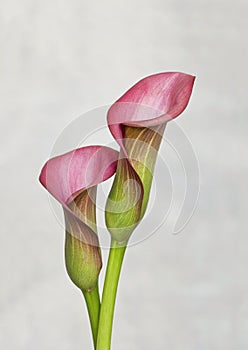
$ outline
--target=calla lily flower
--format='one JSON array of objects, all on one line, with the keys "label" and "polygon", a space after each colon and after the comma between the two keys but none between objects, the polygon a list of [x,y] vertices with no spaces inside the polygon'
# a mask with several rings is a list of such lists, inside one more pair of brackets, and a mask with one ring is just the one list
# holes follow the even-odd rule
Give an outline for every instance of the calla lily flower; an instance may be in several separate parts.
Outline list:
[{"label": "calla lily flower", "polygon": [[131,234],[143,216],[147,206],[156,159],[161,141],[167,122],[177,117],[183,112],[187,105],[191,95],[195,77],[187,74],[176,72],[167,72],[146,77],[137,83],[130,89],[110,107],[107,118],[109,128],[113,136],[120,146],[120,152],[115,179],[106,206],[106,223],[112,238],[120,243],[127,242]]},{"label": "calla lily flower", "polygon": [[98,184],[112,176],[115,172],[118,153],[110,148],[99,146],[90,146],[75,150],[48,160],[41,171],[40,182],[54,198],[56,198],[63,207],[65,218],[66,234],[65,251],[66,265],[67,271],[72,281],[83,291],[90,291],[96,286],[101,268],[102,264],[96,225],[96,209],[95,202],[97,187]]},{"label": "calla lily flower", "polygon": [[[55,199],[62,205],[65,218],[66,239],[65,244],[65,256],[67,272],[74,283],[83,292],[88,310],[95,349],[100,350],[110,350],[115,301],[119,277],[128,241],[132,233],[144,215],[147,207],[156,160],[164,131],[168,122],[181,114],[187,106],[191,95],[195,77],[187,74],[175,72],[152,75],[141,80],[130,89],[110,107],[107,117],[109,130],[120,147],[120,152],[101,146],[92,146],[80,148],[48,160],[41,171],[40,182]],[[107,227],[111,235],[111,243],[101,302],[98,287],[98,279],[102,264],[101,253],[97,234],[96,213],[96,204],[97,185],[111,177],[116,172],[111,190],[108,197],[105,213]]]}]

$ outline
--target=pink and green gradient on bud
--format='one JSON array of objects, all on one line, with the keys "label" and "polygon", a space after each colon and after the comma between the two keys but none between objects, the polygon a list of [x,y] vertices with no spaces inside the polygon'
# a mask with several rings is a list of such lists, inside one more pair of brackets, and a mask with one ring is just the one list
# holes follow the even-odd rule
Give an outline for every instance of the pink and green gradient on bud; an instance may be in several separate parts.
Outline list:
[{"label": "pink and green gradient on bud", "polygon": [[195,77],[187,74],[175,72],[157,74],[144,78],[132,87],[120,98],[112,105],[108,112],[108,126],[113,136],[120,146],[120,152],[115,179],[106,206],[106,223],[112,238],[121,243],[126,243],[135,228],[142,218],[146,210],[148,202],[157,155],[167,122],[177,117],[183,112],[187,105],[191,95]]},{"label": "pink and green gradient on bud", "polygon": [[40,181],[50,194],[59,201],[63,207],[65,219],[66,236],[65,249],[65,258],[67,271],[72,281],[82,290],[91,290],[96,286],[102,265],[101,255],[97,233],[96,220],[96,208],[95,201],[96,197],[97,185],[110,177],[114,174],[116,166],[117,152],[109,148],[100,146],[90,146],[75,150],[51,159],[45,164],[41,172]]}]

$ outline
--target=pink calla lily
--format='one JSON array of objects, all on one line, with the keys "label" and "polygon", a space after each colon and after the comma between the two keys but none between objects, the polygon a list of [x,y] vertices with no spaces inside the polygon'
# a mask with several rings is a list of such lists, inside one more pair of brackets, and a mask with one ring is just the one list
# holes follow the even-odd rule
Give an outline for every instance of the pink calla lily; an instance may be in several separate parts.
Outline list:
[{"label": "pink calla lily", "polygon": [[149,76],[141,80],[132,87],[110,107],[107,118],[109,128],[115,139],[121,143],[124,137],[122,126],[125,125],[140,127],[150,127],[163,124],[175,118],[181,114],[187,106],[191,95],[195,77],[184,73],[176,72],[167,72]]},{"label": "pink calla lily", "polygon": [[118,153],[111,148],[99,146],[90,146],[75,150],[49,160],[44,166],[41,172],[40,179],[41,184],[47,189],[49,193],[61,203],[64,209],[66,229],[67,233],[66,240],[66,264],[68,273],[73,282],[82,290],[90,290],[95,286],[102,265],[98,237],[96,233],[95,198],[97,185],[112,176],[115,172]]},{"label": "pink calla lily", "polygon": [[[147,206],[155,163],[164,130],[167,122],[175,118],[183,112],[187,105],[191,95],[195,77],[187,74],[176,72],[169,72],[148,76],[137,83],[132,87],[110,107],[107,118],[109,128],[114,138],[119,144],[121,148],[115,180],[107,202],[106,213],[106,222],[112,237],[118,241],[125,242],[128,238],[144,214]],[[125,213],[116,211],[116,206],[119,201],[125,202],[124,208],[126,208]],[[125,191],[125,182],[129,180],[129,191]],[[138,200],[134,193],[139,194]]]},{"label": "pink calla lily", "polygon": [[101,146],[87,146],[69,152],[51,159],[46,162],[42,169],[39,180],[52,196],[56,198],[64,207],[67,207],[68,203],[73,199],[75,195],[87,189],[104,181],[113,175],[115,171],[115,163],[118,153],[114,150],[110,148]]},{"label": "pink calla lily", "polygon": [[[167,122],[175,118],[183,112],[187,105],[191,95],[195,77],[187,74],[175,72],[157,74],[144,78],[130,89],[110,107],[107,117],[109,129],[120,147],[120,152],[101,146],[93,146],[81,148],[51,159],[46,163],[41,172],[40,181],[50,194],[59,201],[63,208],[65,217],[66,238],[65,245],[65,256],[67,272],[75,285],[81,289],[84,295],[89,315],[95,350],[110,350],[111,344],[111,336],[117,287],[126,248],[131,234],[142,218],[146,210],[157,156],[160,145]],[[105,211],[107,227],[111,235],[111,244],[101,300],[99,294],[98,279],[102,264],[101,254],[97,233],[95,200],[96,200],[97,185],[111,177],[115,172],[116,174],[107,202]]]}]

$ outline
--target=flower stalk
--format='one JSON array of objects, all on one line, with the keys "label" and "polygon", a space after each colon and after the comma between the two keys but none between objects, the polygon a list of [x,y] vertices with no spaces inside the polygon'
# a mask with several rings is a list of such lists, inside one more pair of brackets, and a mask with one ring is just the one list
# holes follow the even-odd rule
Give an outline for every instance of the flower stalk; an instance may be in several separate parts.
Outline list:
[{"label": "flower stalk", "polygon": [[110,350],[111,346],[111,339],[114,313],[116,297],[119,279],[120,277],[121,269],[126,249],[126,245],[120,244],[115,240],[112,240],[109,255],[106,273],[104,286],[102,300],[99,322],[97,344],[97,350]]},{"label": "flower stalk", "polygon": [[84,296],[89,316],[91,326],[92,336],[93,337],[94,349],[96,349],[97,343],[98,328],[100,311],[100,298],[99,293],[98,282],[96,286],[93,290],[89,291],[84,290],[82,291]]}]

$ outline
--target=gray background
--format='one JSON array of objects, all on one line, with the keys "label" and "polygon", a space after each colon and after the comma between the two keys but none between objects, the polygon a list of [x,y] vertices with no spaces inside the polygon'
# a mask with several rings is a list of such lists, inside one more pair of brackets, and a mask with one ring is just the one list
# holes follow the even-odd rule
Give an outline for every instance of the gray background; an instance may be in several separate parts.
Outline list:
[{"label": "gray background", "polygon": [[0,4],[0,36],[1,152],[0,159],[1,169],[0,298],[0,349],[54,349],[67,350],[91,349],[88,322],[80,293],[70,282],[65,273],[63,257],[63,232],[51,212],[45,192],[37,182],[37,176],[44,161],[48,158],[55,139],[72,119],[91,108],[111,103],[139,78],[160,71],[178,70],[198,75],[190,106],[179,122],[194,145],[201,166],[201,192],[197,209],[191,221],[180,235],[165,234],[162,230],[148,240],[128,250],[119,291],[113,343],[113,349],[242,350],[248,349],[248,278],[247,274],[248,252],[247,219],[247,86],[247,1],[171,0],[137,0],[92,2],[75,0],[69,1],[8,0]]}]

